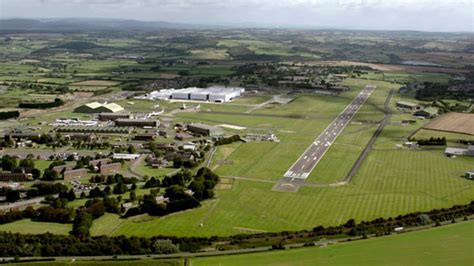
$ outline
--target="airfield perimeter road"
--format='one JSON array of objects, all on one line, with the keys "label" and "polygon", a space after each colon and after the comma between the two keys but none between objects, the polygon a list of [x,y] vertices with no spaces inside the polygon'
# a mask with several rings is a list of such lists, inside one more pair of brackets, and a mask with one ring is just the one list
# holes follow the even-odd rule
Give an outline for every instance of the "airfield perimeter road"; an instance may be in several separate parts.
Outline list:
[{"label": "airfield perimeter road", "polygon": [[306,150],[284,175],[284,177],[292,180],[297,179],[306,179],[339,135],[352,119],[361,107],[370,96],[375,89],[375,86],[371,85],[367,85],[355,98],[342,112],[319,136]]}]

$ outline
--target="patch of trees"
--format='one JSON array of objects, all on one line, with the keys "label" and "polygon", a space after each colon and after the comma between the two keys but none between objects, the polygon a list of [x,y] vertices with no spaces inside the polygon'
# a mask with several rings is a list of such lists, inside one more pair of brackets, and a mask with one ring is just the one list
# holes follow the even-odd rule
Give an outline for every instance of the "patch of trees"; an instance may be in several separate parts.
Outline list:
[{"label": "patch of trees", "polygon": [[474,97],[474,90],[450,90],[448,85],[442,84],[437,83],[425,82],[423,87],[417,90],[415,96],[416,100],[431,101],[435,101],[445,99],[454,99],[463,100]]},{"label": "patch of trees", "polygon": [[64,104],[64,101],[58,98],[57,98],[52,102],[24,102],[20,103],[18,107],[20,108],[35,109],[46,109],[51,108],[58,107]]},{"label": "patch of trees", "polygon": [[151,179],[144,185],[149,187],[156,186],[160,186],[167,187],[164,194],[161,196],[167,200],[157,201],[157,198],[159,190],[153,190],[150,194],[144,195],[142,204],[137,207],[129,209],[125,215],[127,217],[145,213],[155,216],[163,216],[172,213],[198,207],[200,206],[200,201],[214,197],[214,188],[220,178],[208,168],[200,168],[195,176],[191,176],[190,171],[182,171],[170,177],[166,177],[160,182],[155,179]]},{"label": "patch of trees", "polygon": [[97,48],[101,48],[102,46],[92,42],[78,41],[71,41],[73,42],[69,42],[59,45],[58,45],[54,48],[71,50],[78,51],[83,51]]},{"label": "patch of trees", "polygon": [[417,140],[418,145],[423,146],[445,146],[447,143],[447,141],[445,137],[431,137],[428,139],[421,139]]},{"label": "patch of trees", "polygon": [[233,136],[225,138],[222,138],[216,141],[215,144],[216,146],[230,144],[234,142],[242,141],[239,135],[233,135]]},{"label": "patch of trees", "polygon": [[[407,227],[420,225],[439,224],[444,221],[450,221],[455,218],[461,218],[474,214],[474,201],[465,205],[457,205],[450,208],[436,209],[426,212],[417,212],[390,218],[378,218],[371,221],[363,221],[358,223],[352,218],[342,225],[329,227],[318,226],[310,230],[274,232],[270,233],[247,234],[219,237],[196,237],[156,236],[151,238],[116,236],[118,237],[101,236],[89,237],[87,232],[91,219],[103,213],[100,204],[90,208],[98,202],[91,201],[86,210],[87,214],[78,214],[75,218],[72,235],[56,235],[48,233],[36,235],[0,232],[0,256],[4,257],[21,256],[92,256],[115,255],[162,254],[175,253],[179,250],[185,252],[195,252],[200,250],[204,247],[212,246],[217,244],[220,250],[240,248],[259,245],[264,246],[274,246],[274,248],[283,248],[285,244],[317,240],[323,238],[346,237],[350,236],[366,238],[370,233],[379,236],[392,233],[394,228],[402,226]],[[15,211],[0,215],[0,222],[34,215],[34,210],[30,207],[22,212]]]},{"label": "patch of trees", "polygon": [[0,112],[0,120],[4,120],[14,118],[18,118],[20,115],[19,111],[7,111],[3,112]]}]

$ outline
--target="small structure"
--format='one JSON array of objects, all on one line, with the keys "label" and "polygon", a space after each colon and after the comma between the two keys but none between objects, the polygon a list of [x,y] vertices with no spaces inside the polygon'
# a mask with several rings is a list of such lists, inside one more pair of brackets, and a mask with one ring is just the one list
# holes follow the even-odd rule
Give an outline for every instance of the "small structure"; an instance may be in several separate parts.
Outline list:
[{"label": "small structure", "polygon": [[169,198],[167,197],[165,197],[161,195],[162,196],[159,196],[155,197],[156,204],[162,204],[167,203],[169,202]]},{"label": "small structure", "polygon": [[395,232],[403,232],[404,231],[404,227],[397,227],[392,230]]},{"label": "small structure", "polygon": [[114,158],[112,159],[125,160],[135,160],[139,158],[140,156],[140,154],[128,154],[118,153],[114,153],[112,157]]},{"label": "small structure", "polygon": [[63,172],[63,179],[66,180],[70,180],[70,179],[83,177],[87,175],[87,169],[83,168],[79,168],[81,169],[68,170]]},{"label": "small structure", "polygon": [[415,116],[420,117],[429,118],[433,118],[437,116],[439,112],[438,108],[434,107],[427,107],[429,108],[425,108],[422,110],[416,111],[414,114]]},{"label": "small structure", "polygon": [[124,127],[156,127],[159,125],[159,121],[158,120],[146,119],[126,119],[120,118],[115,120],[115,126]]},{"label": "small structure", "polygon": [[465,175],[466,178],[469,179],[474,179],[474,170],[472,171],[467,171]]},{"label": "small structure", "polygon": [[266,141],[275,142],[279,142],[278,138],[274,134],[270,133],[266,134],[255,134],[249,133],[245,135],[246,140],[259,141]]},{"label": "small structure", "polygon": [[401,110],[413,113],[414,112],[421,110],[422,108],[419,104],[407,101],[399,101],[396,103],[396,107]]},{"label": "small structure", "polygon": [[122,163],[113,163],[109,164],[101,164],[99,167],[99,171],[101,175],[108,175],[116,173],[119,171],[120,171],[122,165],[120,164]]},{"label": "small structure", "polygon": [[124,111],[123,107],[119,105],[114,103],[102,104],[98,102],[93,102],[77,107],[74,111],[74,112],[79,113],[115,113]]},{"label": "small structure", "polygon": [[187,126],[187,130],[195,134],[214,137],[212,136],[220,136],[224,134],[224,132],[222,128],[221,127],[213,126],[201,123],[192,123],[194,124],[190,124]]}]

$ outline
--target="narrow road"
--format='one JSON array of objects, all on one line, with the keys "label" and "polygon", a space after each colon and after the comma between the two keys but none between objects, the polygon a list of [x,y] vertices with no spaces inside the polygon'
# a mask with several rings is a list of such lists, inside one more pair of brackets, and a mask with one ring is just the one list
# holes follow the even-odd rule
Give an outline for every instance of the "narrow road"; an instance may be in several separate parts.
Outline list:
[{"label": "narrow road", "polygon": [[392,116],[392,113],[390,105],[391,99],[395,91],[391,90],[387,96],[384,105],[384,111],[385,115],[383,119],[374,133],[366,146],[346,176],[343,181],[344,183],[348,183],[352,181],[352,179],[358,171],[362,164],[365,159],[372,148],[375,142],[382,132],[385,126],[389,123]]}]

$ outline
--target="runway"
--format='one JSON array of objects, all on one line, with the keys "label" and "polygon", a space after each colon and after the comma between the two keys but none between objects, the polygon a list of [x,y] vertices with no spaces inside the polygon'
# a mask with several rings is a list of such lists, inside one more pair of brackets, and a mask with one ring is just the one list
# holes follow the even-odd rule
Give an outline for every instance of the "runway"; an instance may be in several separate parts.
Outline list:
[{"label": "runway", "polygon": [[354,99],[338,116],[315,140],[305,151],[284,175],[284,179],[291,181],[295,181],[298,179],[306,179],[310,174],[339,135],[350,122],[357,112],[370,96],[372,94],[376,87],[372,85],[367,85]]}]

